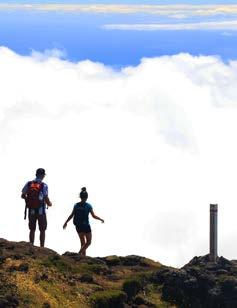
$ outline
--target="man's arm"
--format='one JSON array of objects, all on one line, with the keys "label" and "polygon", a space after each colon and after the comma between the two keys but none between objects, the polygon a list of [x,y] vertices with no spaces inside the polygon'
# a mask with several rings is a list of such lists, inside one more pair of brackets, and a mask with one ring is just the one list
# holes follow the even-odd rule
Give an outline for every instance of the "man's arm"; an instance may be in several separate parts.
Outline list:
[{"label": "man's arm", "polygon": [[47,204],[47,206],[51,207],[52,205],[52,204],[48,196],[47,195],[44,199],[46,204]]},{"label": "man's arm", "polygon": [[27,195],[28,185],[28,181],[23,188],[22,191],[21,197],[22,199],[26,199]]},{"label": "man's arm", "polygon": [[50,207],[52,206],[52,202],[50,200],[48,196],[48,188],[47,184],[44,183],[43,190],[44,200],[47,206]]},{"label": "man's arm", "polygon": [[26,194],[24,193],[22,193],[21,196],[22,199],[26,199]]}]

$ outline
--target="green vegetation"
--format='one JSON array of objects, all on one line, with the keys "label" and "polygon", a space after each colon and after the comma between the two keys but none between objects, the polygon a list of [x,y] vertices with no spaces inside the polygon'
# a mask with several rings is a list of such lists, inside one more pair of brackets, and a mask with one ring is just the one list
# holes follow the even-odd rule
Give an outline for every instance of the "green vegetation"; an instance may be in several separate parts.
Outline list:
[{"label": "green vegetation", "polygon": [[123,292],[119,290],[109,290],[107,291],[103,291],[97,292],[90,297],[90,300],[92,304],[95,308],[121,308],[125,306],[123,304],[126,299],[126,294]]},{"label": "green vegetation", "polygon": [[46,248],[33,247],[24,242],[14,243],[0,239],[0,246],[2,254],[0,261],[0,307],[8,307],[33,308],[37,307],[52,308],[56,308],[60,307],[67,308],[122,308],[122,307],[142,304],[146,306],[157,307],[162,307],[161,292],[154,288],[150,279],[151,273],[159,268],[160,264],[138,256],[131,256],[125,257],[111,256],[103,258],[98,258],[82,257],[75,253],[68,252],[61,256],[53,251]]},{"label": "green vegetation", "polygon": [[142,284],[140,279],[139,278],[135,279],[130,279],[124,282],[123,285],[123,290],[127,295],[129,299],[131,299],[140,292],[142,288]]},{"label": "green vegetation", "polygon": [[72,266],[63,260],[62,259],[61,257],[57,255],[52,255],[54,256],[50,256],[42,261],[41,264],[44,266],[49,268],[54,267],[61,272],[70,271],[72,270]]}]

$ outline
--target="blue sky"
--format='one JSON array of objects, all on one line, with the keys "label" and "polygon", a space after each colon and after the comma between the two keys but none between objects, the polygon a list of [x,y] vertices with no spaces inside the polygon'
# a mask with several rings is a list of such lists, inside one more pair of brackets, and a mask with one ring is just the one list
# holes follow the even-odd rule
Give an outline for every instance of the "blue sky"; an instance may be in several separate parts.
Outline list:
[{"label": "blue sky", "polygon": [[[233,59],[236,55],[234,46],[236,46],[237,40],[236,31],[214,30],[197,30],[193,31],[189,30],[171,31],[162,30],[156,31],[134,31],[136,30],[123,31],[114,29],[106,30],[102,26],[114,24],[118,25],[145,24],[166,24],[193,23],[229,21],[236,19],[236,15],[228,14],[204,16],[187,16],[184,18],[173,18],[168,15],[163,15],[157,16],[153,14],[141,13],[126,14],[110,13],[93,13],[71,12],[26,10],[15,9],[11,10],[0,10],[0,45],[8,47],[17,52],[24,55],[30,54],[32,50],[42,51],[56,48],[62,50],[67,58],[74,62],[87,59],[104,63],[115,67],[138,64],[143,57],[156,57],[156,56],[177,54],[183,52],[189,53],[193,55],[217,55],[226,60]],[[165,1],[145,1],[142,3],[150,3],[155,4],[162,3]],[[137,3],[137,1],[118,1],[115,3]],[[69,3],[88,3],[88,1],[73,1]],[[47,1],[50,3],[65,3],[65,1]],[[209,3],[221,3],[221,1],[209,1]],[[42,1],[31,1],[31,3],[42,3]],[[174,3],[178,1],[165,2],[166,3]],[[194,3],[194,1],[185,1],[188,3]],[[15,3],[15,1],[8,1],[8,3]],[[20,3],[29,3],[27,0]],[[109,1],[101,1],[101,3],[105,3]],[[204,1],[198,1],[199,4]]]},{"label": "blue sky", "polygon": [[[141,1],[135,0],[118,0],[114,1],[108,0],[72,0],[68,1],[62,0],[49,0],[45,1],[35,0],[21,0],[20,3],[82,3],[87,4],[92,3],[113,4],[113,3],[118,4],[165,4],[163,5],[170,4],[221,4],[236,4],[236,0],[226,0],[228,1],[220,0],[197,0],[199,1],[193,0],[169,0],[165,1],[159,0],[145,0]],[[3,3],[19,3],[19,1],[13,0],[8,0],[4,1],[0,1]]]}]

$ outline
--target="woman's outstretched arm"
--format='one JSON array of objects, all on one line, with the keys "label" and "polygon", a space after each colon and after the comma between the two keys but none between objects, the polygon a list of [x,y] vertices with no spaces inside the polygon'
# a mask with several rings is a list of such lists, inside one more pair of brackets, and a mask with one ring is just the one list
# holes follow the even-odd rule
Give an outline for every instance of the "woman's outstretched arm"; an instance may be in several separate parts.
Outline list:
[{"label": "woman's outstretched arm", "polygon": [[71,214],[66,221],[63,226],[63,230],[64,229],[67,227],[67,223],[73,218],[74,214],[74,208]]},{"label": "woman's outstretched arm", "polygon": [[104,220],[97,216],[95,214],[92,209],[90,212],[93,218],[99,220],[103,223],[104,223]]}]

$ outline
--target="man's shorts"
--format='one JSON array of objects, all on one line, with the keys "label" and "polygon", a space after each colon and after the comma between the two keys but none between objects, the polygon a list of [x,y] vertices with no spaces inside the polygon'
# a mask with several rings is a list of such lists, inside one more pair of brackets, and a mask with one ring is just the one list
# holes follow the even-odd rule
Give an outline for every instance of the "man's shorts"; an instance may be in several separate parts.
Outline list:
[{"label": "man's shorts", "polygon": [[29,212],[29,228],[31,231],[35,231],[36,229],[36,222],[38,221],[39,230],[41,231],[45,231],[47,228],[47,221],[46,214],[30,214]]},{"label": "man's shorts", "polygon": [[77,232],[80,233],[90,233],[91,232],[91,228],[90,225],[77,225],[76,228]]}]

